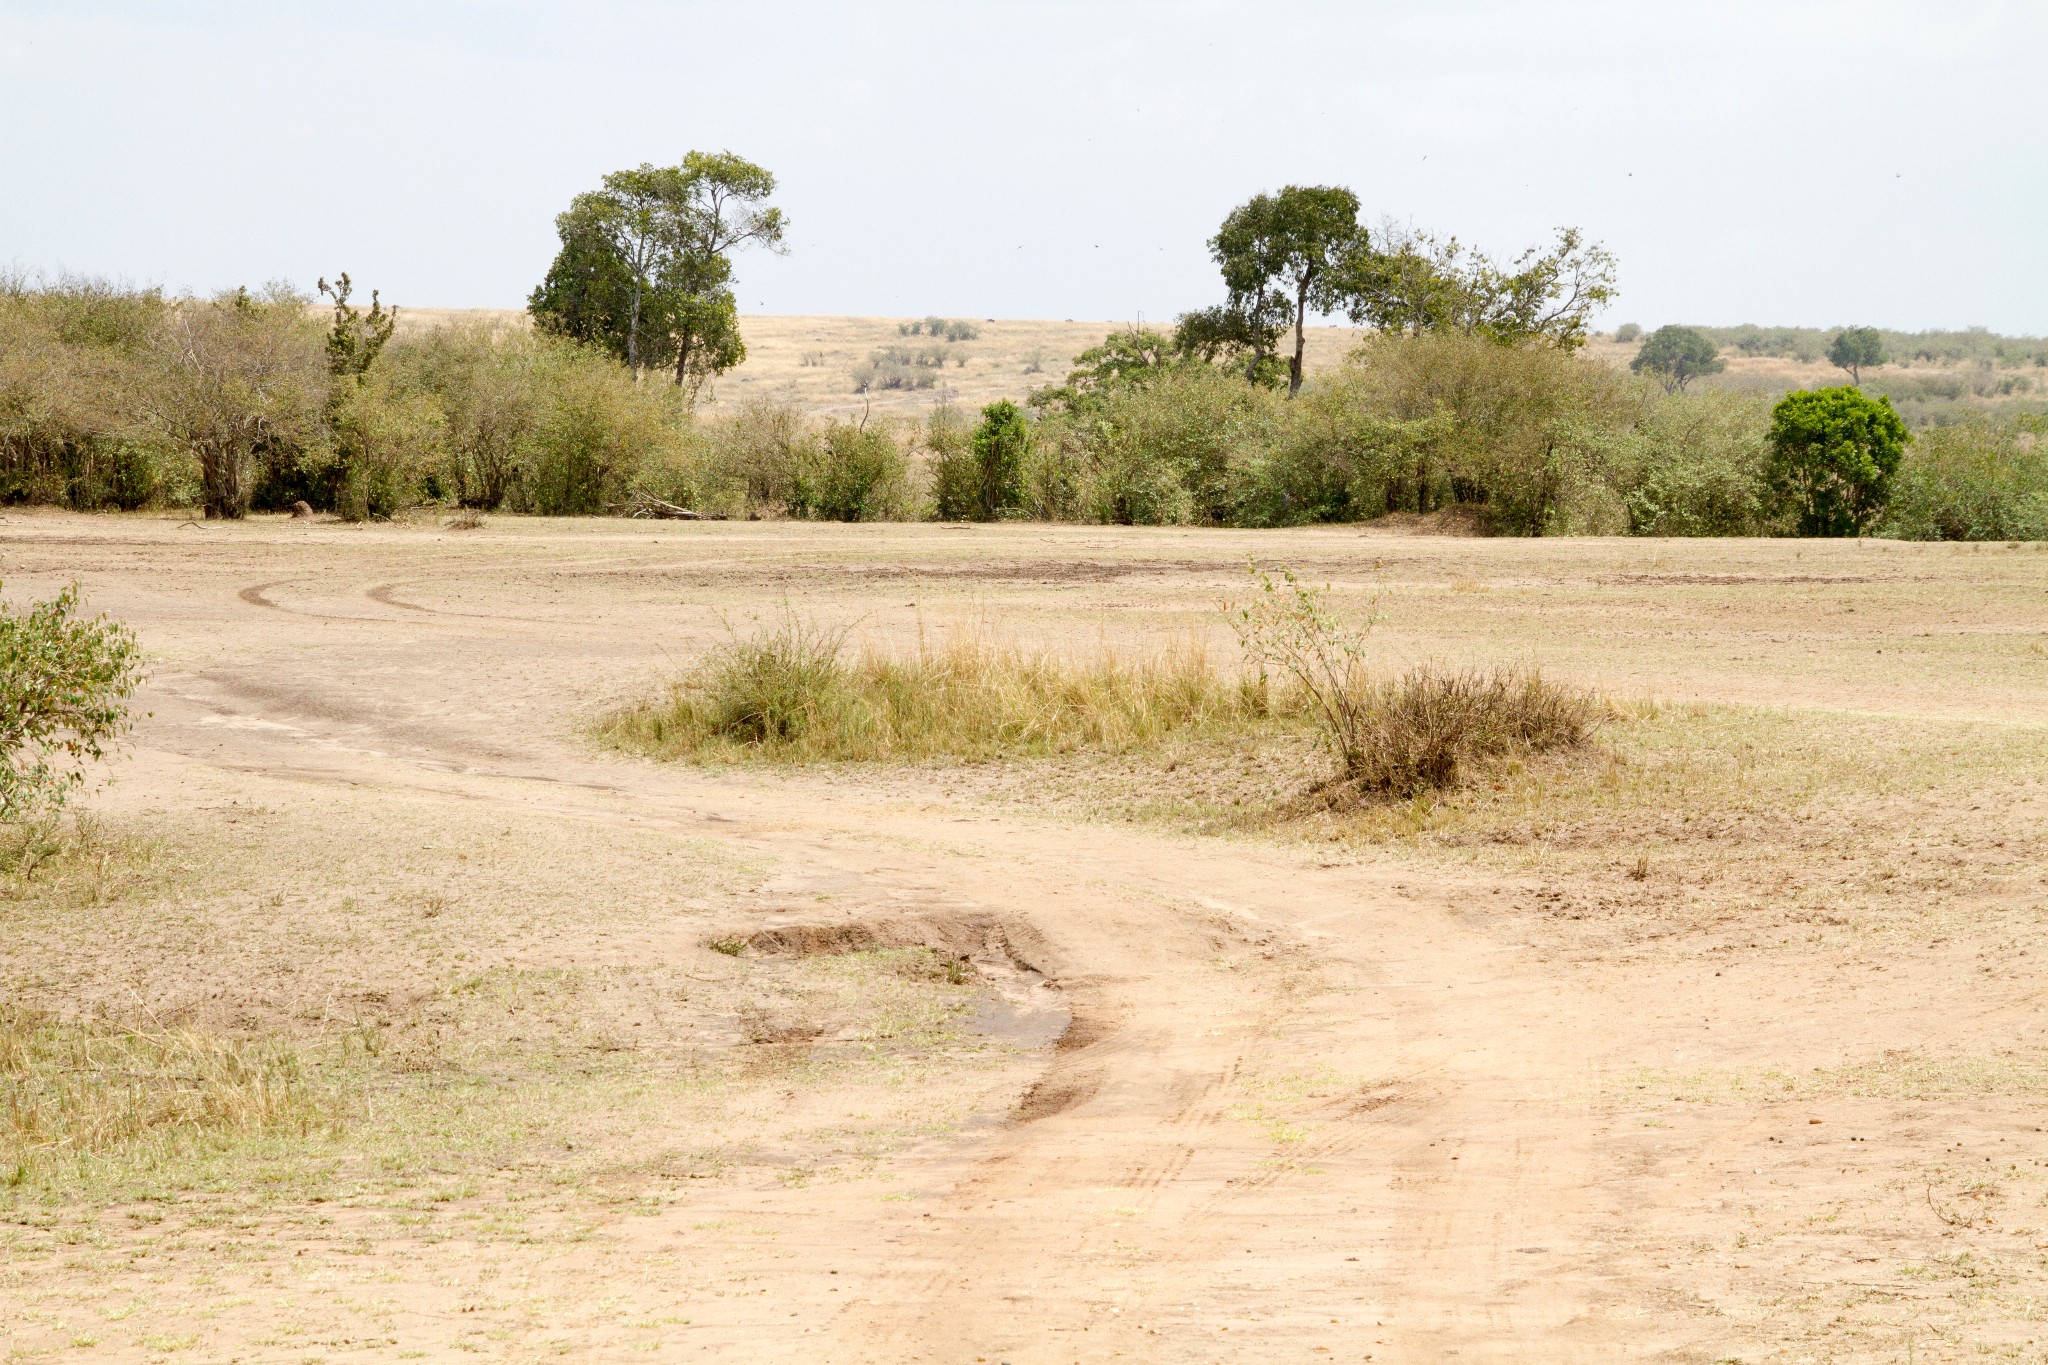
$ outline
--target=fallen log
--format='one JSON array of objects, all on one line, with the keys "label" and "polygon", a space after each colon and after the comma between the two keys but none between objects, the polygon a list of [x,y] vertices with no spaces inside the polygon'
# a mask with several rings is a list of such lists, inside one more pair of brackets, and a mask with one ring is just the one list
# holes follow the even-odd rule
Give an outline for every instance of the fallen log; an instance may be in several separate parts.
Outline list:
[{"label": "fallen log", "polygon": [[701,520],[721,521],[728,519],[725,514],[700,512],[642,493],[636,493],[630,502],[613,505],[613,509],[630,518],[649,519]]}]

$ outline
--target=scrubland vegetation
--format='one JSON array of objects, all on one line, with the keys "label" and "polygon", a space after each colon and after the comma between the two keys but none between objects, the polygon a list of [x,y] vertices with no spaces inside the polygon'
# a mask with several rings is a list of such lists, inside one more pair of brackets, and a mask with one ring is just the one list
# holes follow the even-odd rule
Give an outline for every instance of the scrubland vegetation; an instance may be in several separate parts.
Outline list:
[{"label": "scrubland vegetation", "polygon": [[[324,318],[289,290],[185,300],[76,279],[40,286],[17,278],[0,298],[0,497],[77,508],[194,507],[219,517],[305,504],[357,521],[439,506],[552,515],[619,512],[640,492],[709,514],[847,520],[1032,518],[1079,522],[1264,526],[1367,521],[1392,513],[1440,515],[1494,534],[1770,535],[1799,533],[1799,512],[1770,474],[1772,401],[1706,380],[1671,389],[1551,344],[1506,344],[1457,331],[1370,336],[1344,364],[1306,380],[1296,397],[1175,349],[1171,336],[1132,330],[1081,357],[1065,383],[983,414],[939,404],[922,422],[817,418],[769,396],[712,414],[694,413],[681,388],[642,381],[606,352],[542,331],[468,324],[398,334],[361,357],[338,359],[330,342],[353,327],[347,306]],[[2031,538],[2042,534],[2044,417],[1992,408],[1913,431],[1865,533],[1916,538]],[[1864,393],[1903,384],[1865,374]],[[1961,383],[1947,371],[1927,371],[1925,383]]]}]

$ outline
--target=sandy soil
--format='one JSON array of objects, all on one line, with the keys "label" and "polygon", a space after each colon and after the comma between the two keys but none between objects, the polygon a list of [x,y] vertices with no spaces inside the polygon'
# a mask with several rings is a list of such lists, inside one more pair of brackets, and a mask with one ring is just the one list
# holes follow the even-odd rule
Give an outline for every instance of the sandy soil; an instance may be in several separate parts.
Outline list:
[{"label": "sandy soil", "polygon": [[[11,994],[45,1004],[314,1031],[348,1007],[400,1032],[465,1027],[451,982],[500,972],[505,1030],[576,978],[575,1026],[611,1040],[570,1099],[594,1128],[522,1128],[482,1164],[441,1156],[448,1197],[398,1196],[351,1167],[317,1199],[282,1196],[207,1218],[208,1197],[17,1217],[1,1246],[0,1337],[17,1355],[105,1359],[658,1358],[813,1361],[2040,1360],[2048,1333],[2048,1139],[2043,1134],[2041,743],[2048,712],[2048,554],[1941,546],[1475,541],[1362,533],[492,522],[481,530],[9,514],[0,545],[9,596],[81,580],[91,605],[134,623],[155,661],[135,751],[96,806],[220,853],[195,884],[132,893],[123,912],[14,922],[0,961]],[[1527,658],[1625,697],[1736,705],[1812,737],[1815,780],[1780,806],[1653,809],[1515,840],[1304,839],[1274,828],[1082,818],[1046,767],[782,775],[649,764],[591,749],[580,721],[685,662],[731,623],[795,606],[887,641],[962,619],[1080,648],[1201,628],[1250,553],[1297,562],[1353,609],[1378,591],[1387,657]],[[973,961],[952,1041],[896,1062],[833,1022],[734,1024],[745,989],[819,1008],[770,941],[735,958],[706,945],[771,928],[828,947],[858,930]],[[691,1057],[750,1056],[710,1099],[690,1085]],[[1128,763],[1089,780],[1163,792],[1179,775]],[[1852,738],[1898,729],[1935,748],[1867,750]],[[1700,752],[1723,758],[1753,738],[1714,731]],[[1961,787],[1916,770],[1939,748]]]}]

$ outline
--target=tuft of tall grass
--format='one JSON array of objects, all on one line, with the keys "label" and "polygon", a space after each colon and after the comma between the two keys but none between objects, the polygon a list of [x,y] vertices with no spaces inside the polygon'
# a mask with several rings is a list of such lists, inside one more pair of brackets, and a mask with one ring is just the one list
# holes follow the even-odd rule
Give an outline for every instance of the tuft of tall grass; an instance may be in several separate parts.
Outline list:
[{"label": "tuft of tall grass", "polygon": [[1458,785],[1469,765],[1490,760],[1580,746],[1590,738],[1600,713],[1591,693],[1550,682],[1534,671],[1514,668],[1447,670],[1420,666],[1395,679],[1373,681],[1361,687],[1352,710],[1356,725],[1344,743],[1342,780],[1359,792],[1405,798]]},{"label": "tuft of tall grass", "polygon": [[978,634],[964,634],[901,656],[847,649],[844,633],[792,620],[759,635],[731,641],[655,701],[617,711],[599,723],[600,738],[617,747],[658,757],[736,758],[755,755],[795,762],[1041,755],[1087,749],[1126,751],[1176,732],[1233,724],[1273,714],[1274,706],[1263,687],[1217,668],[1197,642],[1134,658],[1109,651],[1085,660],[998,643]]}]

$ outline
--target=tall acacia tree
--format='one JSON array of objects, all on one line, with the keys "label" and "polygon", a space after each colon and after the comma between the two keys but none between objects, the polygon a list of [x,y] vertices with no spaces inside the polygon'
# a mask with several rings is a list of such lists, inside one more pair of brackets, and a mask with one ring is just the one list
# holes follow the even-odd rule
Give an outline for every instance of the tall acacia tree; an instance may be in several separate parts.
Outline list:
[{"label": "tall acacia tree", "polygon": [[1367,249],[1366,233],[1357,220],[1359,201],[1351,190],[1333,186],[1285,186],[1276,194],[1260,194],[1231,212],[1208,245],[1222,271],[1230,297],[1221,315],[1246,339],[1251,355],[1247,373],[1255,377],[1280,328],[1291,324],[1295,342],[1288,372],[1289,397],[1299,393],[1303,378],[1306,316],[1333,311],[1342,301],[1346,264]]},{"label": "tall acacia tree", "polygon": [[671,368],[676,382],[693,396],[704,380],[744,359],[731,283],[733,251],[752,244],[780,253],[787,225],[781,210],[766,203],[776,187],[772,173],[733,154],[690,152],[679,167],[643,166],[605,176],[602,189],[579,195],[556,221],[561,246],[547,276],[529,299],[529,308],[542,328],[607,347],[637,372]]}]

